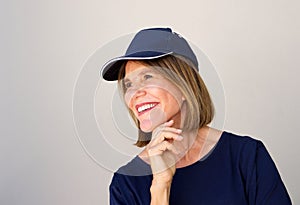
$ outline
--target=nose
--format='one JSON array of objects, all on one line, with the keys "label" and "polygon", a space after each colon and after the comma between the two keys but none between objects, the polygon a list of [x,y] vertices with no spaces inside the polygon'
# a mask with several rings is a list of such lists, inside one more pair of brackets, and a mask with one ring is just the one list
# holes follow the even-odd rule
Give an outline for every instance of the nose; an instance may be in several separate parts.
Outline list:
[{"label": "nose", "polygon": [[143,87],[142,87],[135,89],[131,89],[130,91],[125,94],[125,100],[128,106],[131,107],[131,105],[133,105],[135,100],[136,100],[140,97],[142,97],[146,95],[147,93],[146,89]]},{"label": "nose", "polygon": [[136,98],[142,96],[146,94],[146,90],[144,88],[140,88],[136,90],[133,96],[133,98]]},{"label": "nose", "polygon": [[130,103],[131,102],[139,98],[140,97],[142,97],[146,95],[146,89],[145,91],[144,87],[142,87],[134,90],[130,99]]}]

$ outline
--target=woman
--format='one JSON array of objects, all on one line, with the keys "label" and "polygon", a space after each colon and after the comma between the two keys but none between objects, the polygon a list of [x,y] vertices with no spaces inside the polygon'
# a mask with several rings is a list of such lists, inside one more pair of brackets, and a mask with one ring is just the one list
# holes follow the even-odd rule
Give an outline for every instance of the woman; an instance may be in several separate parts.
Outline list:
[{"label": "woman", "polygon": [[104,79],[109,81],[118,80],[119,87],[129,111],[139,130],[137,146],[146,148],[129,163],[121,168],[115,173],[110,186],[110,201],[112,205],[127,204],[149,204],[153,205],[176,204],[203,204],[207,205],[228,204],[257,204],[272,204],[289,205],[291,201],[274,163],[263,144],[257,140],[214,129],[208,126],[213,118],[214,111],[212,102],[206,87],[198,72],[198,64],[196,56],[184,38],[169,29],[159,28],[143,29],[136,34],[128,48],[125,55],[111,60],[103,66],[102,73]]}]

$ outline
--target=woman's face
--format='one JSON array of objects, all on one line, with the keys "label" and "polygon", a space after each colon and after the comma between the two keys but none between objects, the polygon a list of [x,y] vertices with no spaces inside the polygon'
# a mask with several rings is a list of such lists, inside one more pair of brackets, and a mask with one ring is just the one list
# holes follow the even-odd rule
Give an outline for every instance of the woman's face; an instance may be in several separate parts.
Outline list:
[{"label": "woman's face", "polygon": [[175,125],[179,125],[181,117],[181,108],[184,97],[178,88],[168,80],[166,79],[154,69],[150,67],[144,65],[137,61],[128,61],[125,67],[125,72],[124,83],[126,91],[125,92],[125,101],[127,105],[133,112],[140,123],[140,127],[142,131],[147,132],[151,132],[155,128],[161,124],[167,121],[172,119],[175,121]]}]

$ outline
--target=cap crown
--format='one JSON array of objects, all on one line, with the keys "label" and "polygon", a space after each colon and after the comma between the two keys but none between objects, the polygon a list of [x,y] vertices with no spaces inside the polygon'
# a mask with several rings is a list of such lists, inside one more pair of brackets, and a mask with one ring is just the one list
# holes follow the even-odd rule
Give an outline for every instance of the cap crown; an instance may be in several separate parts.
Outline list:
[{"label": "cap crown", "polygon": [[165,56],[171,54],[176,54],[184,57],[190,60],[198,70],[198,62],[196,57],[194,53],[189,45],[185,39],[176,33],[169,28],[150,28],[148,29],[144,29],[138,32],[134,37],[126,51],[125,55],[120,57],[115,58],[111,60],[104,65],[102,69],[102,74],[104,79],[110,81],[117,80],[120,66],[123,60],[140,60],[153,59]]}]

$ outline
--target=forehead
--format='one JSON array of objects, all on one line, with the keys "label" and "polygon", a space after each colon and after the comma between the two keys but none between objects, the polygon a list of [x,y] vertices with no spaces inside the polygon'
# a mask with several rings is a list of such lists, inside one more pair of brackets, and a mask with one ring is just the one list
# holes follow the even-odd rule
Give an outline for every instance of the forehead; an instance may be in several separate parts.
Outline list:
[{"label": "forehead", "polygon": [[127,78],[131,76],[134,76],[145,73],[145,72],[152,71],[151,67],[148,66],[138,61],[128,61],[125,66],[125,78]]},{"label": "forehead", "polygon": [[145,69],[148,67],[146,66],[140,62],[138,61],[129,61],[126,63],[125,70],[125,75],[127,75],[133,72],[138,70]]}]

